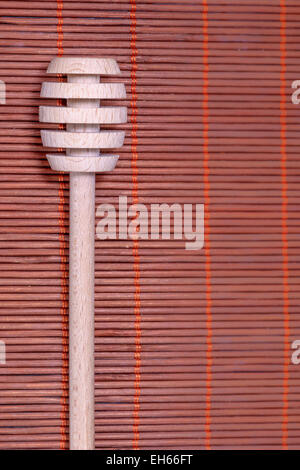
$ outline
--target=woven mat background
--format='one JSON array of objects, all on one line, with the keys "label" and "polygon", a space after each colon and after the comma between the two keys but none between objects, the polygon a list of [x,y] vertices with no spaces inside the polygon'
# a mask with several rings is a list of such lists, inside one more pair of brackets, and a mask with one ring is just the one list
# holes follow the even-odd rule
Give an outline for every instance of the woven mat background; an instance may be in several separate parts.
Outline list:
[{"label": "woven mat background", "polygon": [[291,83],[300,77],[300,6],[298,0],[175,0],[0,1],[0,79],[6,82],[8,101],[0,106],[0,339],[7,344],[7,363],[0,366],[0,449],[66,449],[68,445],[68,176],[50,171],[40,140],[38,116],[39,93],[48,63],[55,55],[113,57],[118,61],[127,90],[129,115],[125,145],[115,172],[97,176],[97,203],[118,203],[118,195],[127,195],[129,203],[205,203],[205,249],[195,252],[184,250],[184,241],[96,241],[96,443],[98,449],[300,449],[299,367],[291,363],[292,342],[300,339],[299,298],[300,261],[299,234],[300,167],[299,108],[291,103]]}]

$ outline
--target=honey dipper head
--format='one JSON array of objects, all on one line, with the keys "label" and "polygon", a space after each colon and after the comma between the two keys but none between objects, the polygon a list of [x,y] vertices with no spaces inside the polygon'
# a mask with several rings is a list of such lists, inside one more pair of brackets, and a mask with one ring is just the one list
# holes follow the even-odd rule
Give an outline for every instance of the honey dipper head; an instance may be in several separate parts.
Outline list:
[{"label": "honey dipper head", "polygon": [[124,84],[118,83],[100,83],[100,75],[114,75],[121,74],[118,65],[113,59],[63,57],[53,59],[48,68],[47,73],[54,74],[67,75],[67,82],[44,82],[42,86],[41,97],[66,100],[66,106],[41,106],[39,112],[39,121],[45,123],[66,124],[66,130],[42,130],[41,134],[43,145],[50,148],[61,149],[66,149],[66,154],[61,153],[47,154],[48,160],[52,169],[57,171],[76,172],[101,172],[113,170],[118,160],[118,155],[101,154],[99,149],[115,149],[123,146],[125,131],[108,130],[100,131],[101,124],[119,124],[127,122],[127,107],[116,107],[100,106],[100,100],[126,99],[126,93]]}]

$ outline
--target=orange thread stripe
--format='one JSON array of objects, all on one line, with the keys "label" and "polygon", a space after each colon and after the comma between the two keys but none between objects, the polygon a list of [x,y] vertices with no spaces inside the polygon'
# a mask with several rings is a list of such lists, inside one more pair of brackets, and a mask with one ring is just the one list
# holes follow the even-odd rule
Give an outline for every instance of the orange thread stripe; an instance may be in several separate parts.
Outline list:
[{"label": "orange thread stripe", "polygon": [[[66,234],[66,220],[65,199],[64,192],[65,188],[64,177],[61,172],[58,177],[59,179],[59,225],[60,259],[61,281],[61,304],[62,332],[62,345],[63,349],[62,354],[62,386],[61,409],[60,417],[61,421],[60,432],[61,436],[60,443],[60,447],[63,451],[67,449],[67,436],[68,396],[68,299],[67,301],[68,289],[67,256],[66,255],[67,248],[65,236]],[[64,54],[63,45],[63,0],[57,0],[57,17],[58,21],[57,26],[58,41],[57,39],[58,56],[60,57]],[[59,81],[62,81],[62,76],[59,74]],[[62,104],[62,100],[58,100],[58,105]],[[63,124],[58,127],[63,129]]]},{"label": "orange thread stripe", "polygon": [[[140,289],[140,269],[139,246],[139,240],[133,240],[134,278],[134,284],[135,288],[134,299],[135,304],[134,308],[135,322],[135,365],[134,372],[135,376],[134,389],[133,433],[133,449],[139,450],[140,402],[141,386],[140,388],[141,376],[141,312]],[[131,160],[132,176],[132,196],[133,204],[139,203],[138,188],[138,154],[137,147],[138,143],[137,130],[138,130],[137,119],[138,110],[137,105],[137,79],[136,75],[137,71],[137,57],[138,51],[136,45],[137,36],[136,31],[136,0],[130,0],[131,6],[130,18],[131,46],[131,101],[130,105],[131,109],[131,121],[132,125],[131,136],[131,150],[132,156]]]},{"label": "orange thread stripe", "polygon": [[63,0],[57,0],[57,17],[58,21],[57,28],[58,37],[57,42],[58,55],[59,57],[63,56],[64,52],[63,47]]},{"label": "orange thread stripe", "polygon": [[61,425],[60,429],[61,433],[61,439],[60,448],[65,450],[67,447],[67,427],[68,405],[67,407],[68,399],[68,315],[67,317],[68,305],[67,297],[68,291],[68,287],[67,261],[66,252],[67,248],[65,239],[66,227],[66,217],[64,191],[65,187],[63,174],[59,174],[59,221],[60,231],[59,233],[60,249],[61,289],[61,306],[62,328],[62,344],[63,348],[62,357],[62,386],[61,409]]},{"label": "orange thread stripe", "polygon": [[283,378],[283,398],[282,421],[282,445],[283,449],[288,450],[288,418],[289,404],[288,400],[289,396],[289,373],[290,351],[290,328],[289,299],[289,269],[288,246],[288,200],[287,191],[288,187],[287,180],[287,139],[286,135],[287,131],[286,110],[286,7],[285,0],[280,0],[280,30],[281,72],[280,77],[281,81],[280,94],[281,94],[280,109],[281,139],[281,171],[282,205],[281,215],[282,225],[282,247],[283,269],[283,308],[284,344],[284,355]]},{"label": "orange thread stripe", "polygon": [[211,450],[211,403],[212,365],[212,336],[211,283],[211,266],[210,243],[210,220],[209,207],[210,203],[209,158],[209,139],[208,135],[209,127],[209,100],[208,87],[209,83],[208,79],[209,69],[208,26],[208,7],[207,0],[203,0],[203,15],[202,13],[203,24],[203,101],[202,105],[203,109],[203,151],[204,159],[203,163],[204,169],[204,180],[205,234],[205,261],[206,283],[206,327],[207,331],[206,346],[206,392],[205,425],[205,446],[206,450]]}]

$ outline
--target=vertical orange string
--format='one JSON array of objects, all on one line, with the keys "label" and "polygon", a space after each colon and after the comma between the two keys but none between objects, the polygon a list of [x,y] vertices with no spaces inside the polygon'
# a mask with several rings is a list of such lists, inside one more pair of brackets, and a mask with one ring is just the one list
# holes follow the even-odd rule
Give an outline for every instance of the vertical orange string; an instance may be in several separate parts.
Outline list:
[{"label": "vertical orange string", "polygon": [[283,398],[282,421],[282,445],[283,449],[288,450],[288,413],[289,405],[288,401],[289,395],[289,372],[290,350],[290,329],[289,325],[290,321],[289,314],[289,286],[288,231],[288,200],[287,191],[288,187],[287,182],[287,141],[286,134],[287,130],[286,111],[286,7],[285,0],[280,0],[280,30],[281,72],[280,76],[281,82],[281,86],[280,90],[281,98],[280,104],[281,144],[281,171],[282,205],[281,215],[282,225],[282,247],[283,269],[283,296],[284,354],[283,381]]},{"label": "vertical orange string", "polygon": [[[66,231],[66,216],[64,190],[65,189],[64,176],[60,172],[59,177],[59,226],[60,230],[59,234],[60,248],[61,291],[61,304],[62,332],[62,344],[63,348],[62,357],[62,386],[61,409],[61,420],[60,432],[61,434],[60,447],[63,451],[67,449],[67,422],[68,410],[67,406],[68,394],[68,318],[67,281],[68,277],[67,270],[67,260],[66,251],[67,249],[65,237]],[[57,30],[58,38],[57,42],[58,54],[59,57],[63,56],[63,0],[57,0]],[[59,75],[59,81],[62,81],[62,77]],[[59,100],[58,105],[62,105],[61,100]]]},{"label": "vertical orange string", "polygon": [[64,51],[63,48],[63,0],[57,0],[57,20],[58,18],[57,29],[58,36],[57,43],[58,55],[59,57],[63,56]]},{"label": "vertical orange string", "polygon": [[[140,285],[140,269],[139,246],[139,241],[134,239],[133,243],[134,275],[134,280],[135,292],[134,296],[135,304],[134,308],[135,320],[135,367],[134,371],[135,375],[134,392],[133,430],[133,449],[139,450],[139,432],[140,418],[139,414],[140,406],[140,397],[141,389],[140,385],[141,375],[141,318]],[[132,194],[133,204],[139,203],[138,190],[138,153],[137,148],[138,144],[137,129],[138,131],[137,118],[138,111],[137,104],[137,79],[136,75],[137,71],[137,57],[138,51],[136,45],[137,34],[136,33],[136,0],[130,0],[131,6],[130,18],[131,22],[130,26],[131,38],[131,93],[132,97],[130,106],[131,108],[131,121],[132,125],[131,138],[131,150],[132,156],[131,160],[132,176]]]},{"label": "vertical orange string", "polygon": [[209,158],[209,138],[208,134],[209,128],[209,95],[208,91],[209,81],[208,82],[209,66],[208,23],[208,7],[207,0],[203,0],[203,12],[202,16],[203,22],[203,99],[203,151],[204,159],[203,163],[204,169],[204,180],[205,234],[205,261],[206,283],[206,327],[207,331],[206,344],[206,402],[205,425],[205,449],[211,450],[211,398],[212,368],[212,326],[211,295],[211,266],[210,243],[210,218],[209,207],[210,203]]}]

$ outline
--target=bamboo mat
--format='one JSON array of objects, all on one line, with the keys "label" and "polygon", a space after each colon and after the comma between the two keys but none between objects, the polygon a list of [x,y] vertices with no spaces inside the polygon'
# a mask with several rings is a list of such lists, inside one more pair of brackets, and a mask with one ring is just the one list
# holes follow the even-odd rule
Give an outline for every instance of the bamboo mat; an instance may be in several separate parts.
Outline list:
[{"label": "bamboo mat", "polygon": [[300,449],[299,367],[291,363],[291,342],[300,339],[299,298],[300,261],[299,234],[300,167],[299,108],[291,103],[291,83],[300,78],[300,6],[297,0],[170,0],[0,1],[0,77],[7,85],[7,103],[0,106],[0,258],[1,340],[6,342],[7,363],[0,366],[0,449],[68,449],[68,175],[58,175],[50,170],[40,141],[38,117],[39,93],[48,63],[55,55],[112,57],[118,60],[127,89],[129,116],[125,143],[115,172],[97,176],[97,203],[117,204],[119,195],[128,196],[129,203],[205,203],[205,248],[200,251],[185,251],[183,241],[96,241],[96,444],[98,449]]}]

